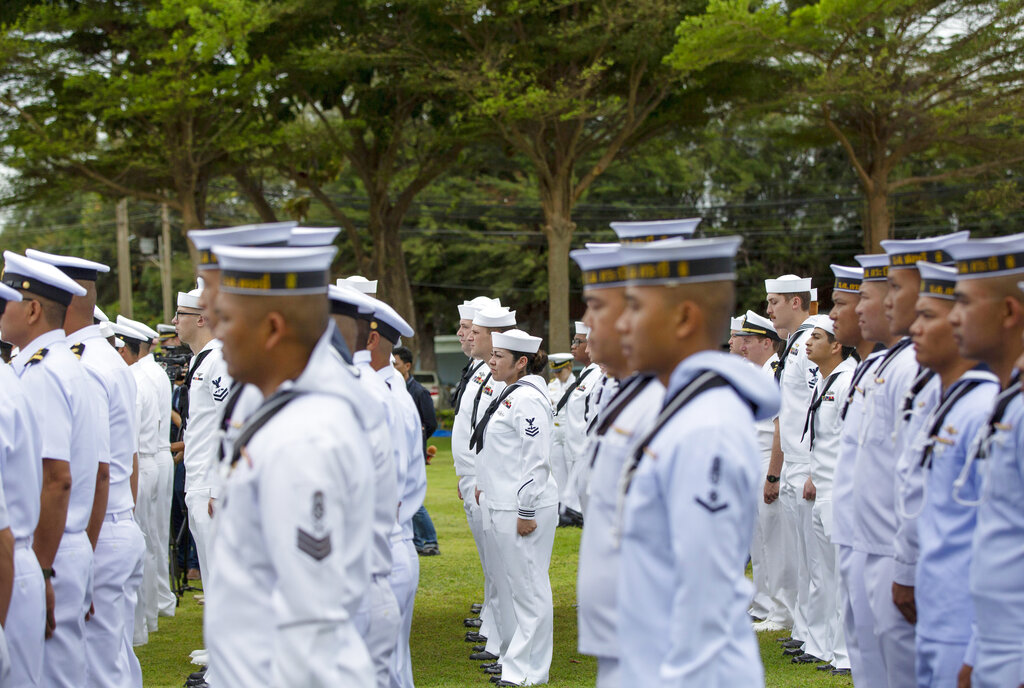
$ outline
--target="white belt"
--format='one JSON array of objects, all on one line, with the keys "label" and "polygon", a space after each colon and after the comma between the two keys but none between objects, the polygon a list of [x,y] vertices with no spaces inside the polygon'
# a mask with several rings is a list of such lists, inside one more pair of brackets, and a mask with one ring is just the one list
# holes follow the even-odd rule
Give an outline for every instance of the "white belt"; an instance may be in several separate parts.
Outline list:
[{"label": "white belt", "polygon": [[32,535],[21,537],[15,539],[15,548],[19,548],[30,549],[34,540]]},{"label": "white belt", "polygon": [[126,520],[133,520],[133,509],[129,509],[118,512],[107,513],[103,521],[115,523]]}]

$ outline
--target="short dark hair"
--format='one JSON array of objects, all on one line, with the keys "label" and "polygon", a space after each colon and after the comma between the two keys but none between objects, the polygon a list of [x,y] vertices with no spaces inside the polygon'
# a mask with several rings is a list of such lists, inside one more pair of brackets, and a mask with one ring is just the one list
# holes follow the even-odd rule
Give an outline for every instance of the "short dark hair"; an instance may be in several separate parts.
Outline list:
[{"label": "short dark hair", "polygon": [[543,373],[548,363],[548,357],[545,350],[541,349],[536,353],[532,353],[511,351],[513,359],[517,361],[521,357],[527,357],[527,362],[525,373],[530,374],[539,375]]},{"label": "short dark hair", "polygon": [[392,354],[398,358],[401,358],[404,363],[412,365],[413,359],[413,354],[408,348],[403,346],[399,346],[394,348]]},{"label": "short dark hair", "polygon": [[799,298],[801,302],[801,309],[804,311],[809,311],[811,300],[811,292],[806,291],[804,292],[793,293],[786,295],[789,298]]},{"label": "short dark hair", "polygon": [[122,339],[126,348],[132,352],[133,356],[139,356],[141,343],[140,341],[129,337]]}]

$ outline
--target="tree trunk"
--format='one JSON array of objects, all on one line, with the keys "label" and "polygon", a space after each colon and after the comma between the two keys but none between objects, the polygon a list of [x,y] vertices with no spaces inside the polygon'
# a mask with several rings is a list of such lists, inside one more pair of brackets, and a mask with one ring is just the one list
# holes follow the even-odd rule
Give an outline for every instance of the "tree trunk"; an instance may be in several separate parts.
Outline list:
[{"label": "tree trunk", "polygon": [[417,349],[413,351],[416,355],[416,370],[437,370],[437,363],[434,342],[435,332],[434,323],[424,317],[416,337]]},{"label": "tree trunk", "polygon": [[262,222],[268,223],[277,221],[276,214],[266,198],[262,185],[253,178],[244,167],[239,167],[232,171],[232,175],[235,179],[245,196],[250,200]]},{"label": "tree trunk", "polygon": [[[399,233],[403,218],[387,213],[379,213],[375,211],[375,205],[371,202],[370,228],[374,241],[374,263],[376,267],[375,278],[379,280],[378,289],[378,297],[387,302],[408,322],[415,332],[417,328],[417,320],[403,250]],[[416,334],[411,338],[403,338],[403,344],[413,351],[417,350]]]},{"label": "tree trunk", "polygon": [[570,328],[569,299],[569,252],[575,224],[571,220],[568,208],[561,211],[545,209],[546,225],[544,229],[547,238],[548,254],[547,261],[549,293],[549,326],[548,340],[541,345],[549,352],[568,352],[571,337]]},{"label": "tree trunk", "polygon": [[866,191],[867,199],[867,220],[864,233],[864,248],[866,253],[882,253],[881,241],[890,238],[891,228],[891,219],[888,204],[888,195],[887,180],[882,177],[873,179],[872,188]]}]

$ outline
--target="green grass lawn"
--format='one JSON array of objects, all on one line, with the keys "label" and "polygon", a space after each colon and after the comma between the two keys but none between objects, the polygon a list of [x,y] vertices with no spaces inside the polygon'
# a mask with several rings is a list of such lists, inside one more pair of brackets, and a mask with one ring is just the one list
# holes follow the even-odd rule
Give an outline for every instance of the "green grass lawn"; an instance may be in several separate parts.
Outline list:
[{"label": "green grass lawn", "polygon": [[[456,496],[456,481],[450,458],[450,446],[447,439],[433,439],[439,453],[427,470],[428,484],[427,506],[438,532],[441,556],[420,558],[421,572],[411,639],[416,684],[419,688],[478,686],[490,686],[477,664],[468,660],[471,645],[465,642],[462,620],[469,615],[470,604],[482,600],[482,578],[475,548],[467,527],[462,506]],[[555,646],[549,685],[560,688],[579,688],[595,685],[596,660],[576,653],[575,582],[580,529],[558,529],[550,571],[554,600]],[[137,648],[146,688],[178,688],[194,667],[188,663],[189,652],[202,646],[201,607],[193,599],[195,593],[186,593],[174,618],[160,620],[160,632],[151,635],[149,645]],[[768,687],[827,686],[851,686],[850,679],[827,676],[810,666],[796,666],[783,656],[775,640],[782,633],[760,635]]]}]

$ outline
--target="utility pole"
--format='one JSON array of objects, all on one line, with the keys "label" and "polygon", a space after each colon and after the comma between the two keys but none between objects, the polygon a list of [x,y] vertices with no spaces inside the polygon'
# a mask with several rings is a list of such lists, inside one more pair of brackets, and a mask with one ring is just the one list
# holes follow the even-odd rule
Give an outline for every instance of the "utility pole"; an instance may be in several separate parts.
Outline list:
[{"label": "utility pole", "polygon": [[120,312],[129,318],[133,318],[131,283],[131,272],[129,246],[129,231],[127,207],[127,197],[120,199],[116,206],[116,228],[119,298],[119,304]]},{"label": "utility pole", "polygon": [[170,217],[168,205],[165,203],[161,205],[162,223],[162,228],[159,252],[162,294],[163,323],[170,323],[173,317],[172,310],[171,272]]}]

